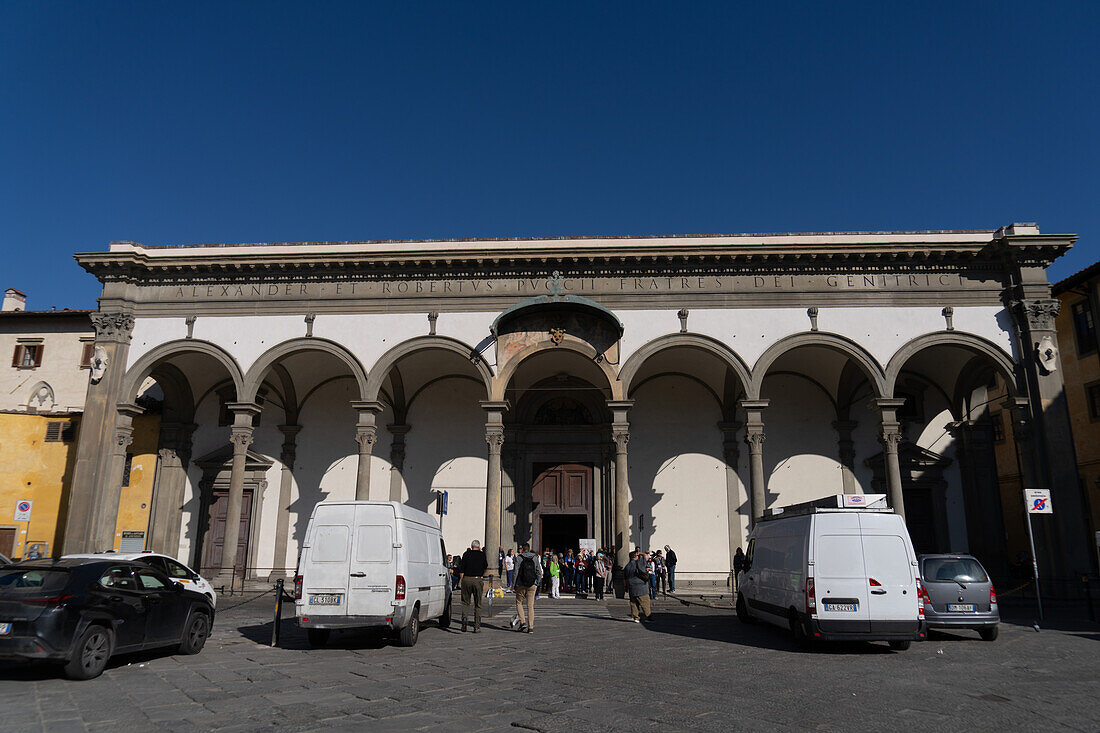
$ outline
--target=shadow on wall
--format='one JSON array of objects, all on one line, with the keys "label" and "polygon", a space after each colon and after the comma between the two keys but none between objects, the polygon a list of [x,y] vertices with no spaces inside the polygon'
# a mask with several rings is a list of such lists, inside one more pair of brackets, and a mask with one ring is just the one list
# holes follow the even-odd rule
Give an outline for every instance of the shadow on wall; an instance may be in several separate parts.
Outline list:
[{"label": "shadow on wall", "polygon": [[[680,504],[680,512],[695,513],[693,492],[713,489],[720,497],[723,514],[726,510],[726,484],[725,465],[721,447],[722,437],[717,425],[721,420],[720,406],[700,387],[684,377],[669,376],[651,380],[631,396],[636,402],[630,413],[631,437],[629,445],[629,481],[631,492],[631,536],[633,544],[650,550],[658,529],[667,543],[678,548],[685,544],[686,537],[670,537],[673,527],[659,527],[655,515],[656,505],[663,500]],[[701,455],[722,466],[712,485],[700,485],[699,476],[692,471]],[[644,527],[638,527],[639,515],[646,517]]]}]

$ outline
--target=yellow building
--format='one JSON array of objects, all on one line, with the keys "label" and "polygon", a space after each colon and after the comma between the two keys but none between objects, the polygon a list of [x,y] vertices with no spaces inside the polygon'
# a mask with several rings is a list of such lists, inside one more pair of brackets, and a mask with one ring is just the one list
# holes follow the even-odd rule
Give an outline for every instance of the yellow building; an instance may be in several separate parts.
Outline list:
[{"label": "yellow building", "polygon": [[[80,414],[55,415],[0,412],[0,552],[14,559],[23,558],[30,549],[36,548],[39,555],[47,557],[55,552],[63,534],[64,520],[63,513],[68,504],[68,494],[75,455],[76,435]],[[19,502],[30,502],[29,512],[19,512]]]},{"label": "yellow building", "polygon": [[152,503],[158,454],[157,450],[160,416],[155,414],[137,416],[133,422],[134,429],[123,476],[114,544],[115,550],[138,551],[145,549]]}]

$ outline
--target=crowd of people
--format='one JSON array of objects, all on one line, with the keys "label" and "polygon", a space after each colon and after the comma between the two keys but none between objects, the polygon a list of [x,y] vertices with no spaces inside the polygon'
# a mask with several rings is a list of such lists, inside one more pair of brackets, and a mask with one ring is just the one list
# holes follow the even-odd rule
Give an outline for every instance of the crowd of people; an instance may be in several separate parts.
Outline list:
[{"label": "crowd of people", "polygon": [[[571,547],[562,552],[546,547],[541,554],[530,550],[529,545],[523,544],[518,550],[498,548],[498,560],[504,592],[515,594],[517,611],[514,623],[516,630],[532,633],[534,629],[534,601],[541,593],[559,599],[561,593],[592,594],[596,600],[603,600],[606,593],[611,593],[616,566],[614,549],[608,547],[574,551]],[[677,560],[675,552],[668,545],[651,553],[638,548],[630,553],[630,561],[623,571],[633,619],[639,621],[650,617],[650,602],[662,594],[675,592],[675,571]],[[469,609],[474,611],[474,633],[479,632],[481,623],[481,600],[484,589],[482,581],[488,567],[486,554],[476,539],[461,557],[448,555],[447,561],[451,574],[452,590],[461,590],[462,606],[462,632],[467,630]]]}]

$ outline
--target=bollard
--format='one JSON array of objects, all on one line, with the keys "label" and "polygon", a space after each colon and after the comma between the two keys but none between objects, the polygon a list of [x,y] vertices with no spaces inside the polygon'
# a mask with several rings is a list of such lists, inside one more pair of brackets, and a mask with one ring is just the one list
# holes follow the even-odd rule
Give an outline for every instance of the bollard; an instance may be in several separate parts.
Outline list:
[{"label": "bollard", "polygon": [[284,591],[284,580],[280,578],[276,582],[275,597],[274,618],[270,646],[274,647],[278,645],[281,623],[281,609]]}]

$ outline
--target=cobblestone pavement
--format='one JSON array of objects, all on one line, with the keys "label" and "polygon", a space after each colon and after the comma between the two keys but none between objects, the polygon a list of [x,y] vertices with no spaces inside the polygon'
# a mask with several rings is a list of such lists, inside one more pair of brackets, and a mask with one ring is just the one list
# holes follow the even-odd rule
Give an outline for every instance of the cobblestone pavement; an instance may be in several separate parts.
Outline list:
[{"label": "cobblestone pavement", "polygon": [[1004,624],[999,641],[987,644],[969,632],[942,636],[894,653],[884,644],[850,644],[806,652],[795,647],[785,632],[740,624],[730,611],[660,601],[651,625],[633,624],[625,602],[538,601],[536,633],[528,635],[505,630],[507,614],[488,621],[479,635],[425,626],[416,647],[405,650],[371,634],[335,635],[329,649],[309,649],[303,634],[285,620],[280,648],[266,646],[271,629],[270,597],[221,614],[206,649],[197,657],[148,653],[116,658],[101,678],[86,682],[66,682],[52,666],[10,664],[0,668],[0,731],[289,730],[469,731],[742,730],[806,729],[823,730],[1097,730],[1100,724],[1100,633],[1096,624],[1084,623],[1036,632],[1025,625]]}]

